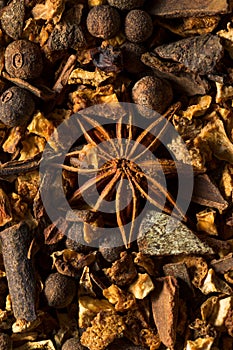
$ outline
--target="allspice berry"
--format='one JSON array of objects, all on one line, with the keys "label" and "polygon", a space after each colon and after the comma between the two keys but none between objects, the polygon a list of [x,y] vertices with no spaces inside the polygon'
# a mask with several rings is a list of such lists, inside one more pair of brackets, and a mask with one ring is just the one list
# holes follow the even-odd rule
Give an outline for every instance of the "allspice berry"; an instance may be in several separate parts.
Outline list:
[{"label": "allspice berry", "polygon": [[121,21],[120,20],[120,16],[117,10],[114,8],[108,5],[100,5],[98,6],[94,6],[89,12],[87,18],[87,26],[89,33],[95,37],[96,37],[104,39],[108,39],[116,35],[120,28]]},{"label": "allspice berry", "polygon": [[87,349],[79,342],[81,341],[77,338],[71,338],[67,340],[63,345],[61,350],[82,350]]},{"label": "allspice berry", "polygon": [[76,293],[76,284],[74,278],[69,277],[61,274],[57,272],[49,275],[45,282],[45,286],[44,293],[47,300],[47,302],[50,307],[59,308],[64,308],[68,306],[72,301]]},{"label": "allspice berry", "polygon": [[109,5],[110,5],[117,8],[121,10],[131,10],[137,8],[142,7],[145,1],[146,0],[108,0]]},{"label": "allspice berry", "polygon": [[125,19],[125,34],[128,40],[135,43],[140,43],[146,41],[151,35],[153,31],[153,24],[152,20],[150,16],[147,12],[144,11],[139,9],[134,9],[136,10],[131,10],[127,15]]},{"label": "allspice berry", "polygon": [[31,94],[26,90],[23,89],[16,86],[14,86],[4,91],[0,98],[0,119],[6,126],[11,127],[20,126],[26,124],[32,115],[35,109],[35,104]]},{"label": "allspice berry", "polygon": [[154,110],[159,113],[163,113],[168,107],[171,103],[173,98],[173,92],[170,83],[164,80],[162,80],[154,76],[146,76],[137,81],[132,90],[132,98],[134,102],[140,105]]},{"label": "allspice berry", "polygon": [[8,335],[4,333],[0,333],[0,349],[3,350],[12,350],[13,346],[12,348],[12,343],[11,339]]},{"label": "allspice berry", "polygon": [[24,79],[31,79],[39,77],[42,72],[43,68],[43,62],[41,52],[39,47],[34,43],[30,41],[26,40],[16,40],[9,44],[6,49],[5,54],[5,68],[9,75],[13,77]]}]

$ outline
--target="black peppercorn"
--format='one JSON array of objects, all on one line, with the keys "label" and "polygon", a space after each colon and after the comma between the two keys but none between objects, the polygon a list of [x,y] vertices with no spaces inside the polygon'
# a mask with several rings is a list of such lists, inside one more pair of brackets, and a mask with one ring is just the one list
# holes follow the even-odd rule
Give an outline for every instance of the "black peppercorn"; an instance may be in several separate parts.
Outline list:
[{"label": "black peppercorn", "polygon": [[108,5],[101,5],[97,6],[94,6],[89,12],[87,18],[87,28],[91,35],[104,39],[108,39],[116,35],[120,28],[120,16],[117,10],[114,8]]},{"label": "black peppercorn", "polygon": [[9,44],[6,49],[5,54],[5,67],[7,72],[13,77],[24,79],[31,79],[39,77],[43,69],[43,64],[41,52],[39,48],[35,43],[25,40],[16,40]]},{"label": "black peppercorn", "polygon": [[81,341],[77,338],[72,338],[68,339],[64,344],[63,343],[62,350],[80,350],[87,349],[79,342]]},{"label": "black peppercorn", "polygon": [[0,349],[3,350],[12,350],[12,342],[10,338],[7,334],[3,333],[0,333]]},{"label": "black peppercorn", "polygon": [[149,14],[146,12],[142,10],[137,9],[135,10],[131,10],[127,15],[125,19],[125,34],[128,40],[135,43],[138,43],[146,41],[151,35],[153,30],[153,23],[151,18]]},{"label": "black peppercorn", "polygon": [[145,76],[137,82],[134,86],[132,90],[132,97],[134,102],[140,105],[154,110],[159,113],[163,113],[167,107],[171,104],[173,97],[173,92],[170,83],[164,80],[162,80],[154,76]]},{"label": "black peppercorn", "polygon": [[50,274],[45,282],[45,287],[44,292],[49,306],[56,308],[64,308],[68,306],[72,301],[76,293],[76,284],[74,279],[70,277],[63,275],[59,273],[52,273],[54,274]]},{"label": "black peppercorn", "polygon": [[145,0],[108,0],[109,5],[110,5],[114,7],[119,8],[121,10],[129,10],[137,8],[143,6]]},{"label": "black peppercorn", "polygon": [[0,101],[0,120],[7,126],[11,127],[18,126],[26,124],[33,113],[35,108],[34,100],[29,92],[21,88],[14,86],[5,91],[1,96]]}]

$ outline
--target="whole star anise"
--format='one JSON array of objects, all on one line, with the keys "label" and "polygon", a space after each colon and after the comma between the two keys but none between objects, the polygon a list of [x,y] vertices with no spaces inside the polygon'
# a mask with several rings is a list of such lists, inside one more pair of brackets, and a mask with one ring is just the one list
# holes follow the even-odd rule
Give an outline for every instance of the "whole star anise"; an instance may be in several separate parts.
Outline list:
[{"label": "whole star anise", "polygon": [[[185,215],[170,192],[167,188],[166,177],[175,177],[177,173],[177,160],[154,157],[161,144],[160,139],[166,132],[169,122],[174,114],[180,107],[179,102],[170,108],[163,116],[159,115],[143,129],[134,125],[132,113],[118,118],[115,124],[108,123],[104,125],[91,117],[84,114],[78,121],[86,142],[81,150],[73,150],[67,154],[66,160],[63,166],[64,170],[78,173],[84,180],[70,196],[69,203],[74,209],[83,201],[89,204],[91,211],[97,213],[104,213],[103,207],[113,202],[116,225],[120,230],[125,247],[129,247],[135,228],[135,220],[147,202],[162,211],[186,221]],[[130,229],[127,235],[125,228],[125,223],[130,223]]]}]

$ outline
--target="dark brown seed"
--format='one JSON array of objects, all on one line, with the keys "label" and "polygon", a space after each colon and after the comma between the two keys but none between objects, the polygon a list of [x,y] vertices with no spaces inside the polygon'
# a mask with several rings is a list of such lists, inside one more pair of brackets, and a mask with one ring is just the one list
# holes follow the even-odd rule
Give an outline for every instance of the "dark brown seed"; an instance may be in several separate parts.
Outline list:
[{"label": "dark brown seed", "polygon": [[35,104],[31,95],[28,91],[25,90],[18,87],[14,86],[5,91],[1,96],[0,101],[0,120],[6,125],[10,127],[18,126],[26,124],[33,113],[35,108]]},{"label": "dark brown seed", "polygon": [[134,102],[140,105],[154,110],[159,113],[163,113],[171,103],[173,98],[173,94],[171,86],[167,81],[163,81],[155,76],[145,76],[137,82],[134,86],[132,90],[132,97]]},{"label": "dark brown seed", "polygon": [[116,35],[120,28],[120,16],[117,10],[114,8],[108,5],[100,5],[98,6],[94,6],[90,11],[88,14],[87,19],[87,26],[89,33],[95,37],[96,37],[104,39],[108,39]]},{"label": "dark brown seed", "polygon": [[45,282],[45,287],[44,292],[49,306],[56,308],[64,308],[68,306],[72,301],[76,293],[76,284],[74,279],[66,276],[59,273],[54,273],[49,275],[49,276]]},{"label": "dark brown seed", "polygon": [[77,338],[71,338],[67,340],[63,345],[61,350],[83,350],[88,348],[85,347],[81,344],[79,339]]},{"label": "dark brown seed", "polygon": [[7,334],[3,333],[0,333],[0,349],[3,350],[12,350],[12,342],[10,338]]},{"label": "dark brown seed", "polygon": [[35,302],[35,281],[32,261],[27,258],[28,251],[32,238],[28,227],[26,223],[21,223],[8,228],[1,232],[1,240],[3,257],[9,289],[11,297],[14,315],[16,319],[23,319],[27,321],[32,321],[36,319]]},{"label": "dark brown seed", "polygon": [[135,43],[140,43],[146,41],[151,35],[153,31],[153,23],[151,18],[149,14],[146,12],[142,10],[131,10],[127,15],[125,19],[125,34],[128,40]]},{"label": "dark brown seed", "polygon": [[3,29],[6,33],[8,35],[12,38],[16,40],[20,38],[21,37],[24,24],[25,8],[24,4],[24,0],[13,0],[9,5],[4,8],[3,13],[1,17],[1,24]]},{"label": "dark brown seed", "polygon": [[35,43],[25,40],[16,40],[9,44],[6,49],[5,54],[5,67],[7,72],[13,77],[24,79],[31,79],[39,77],[42,72],[43,68],[43,64],[41,52],[39,48]]},{"label": "dark brown seed", "polygon": [[109,5],[110,5],[117,8],[121,10],[130,10],[143,6],[145,0],[108,0]]}]

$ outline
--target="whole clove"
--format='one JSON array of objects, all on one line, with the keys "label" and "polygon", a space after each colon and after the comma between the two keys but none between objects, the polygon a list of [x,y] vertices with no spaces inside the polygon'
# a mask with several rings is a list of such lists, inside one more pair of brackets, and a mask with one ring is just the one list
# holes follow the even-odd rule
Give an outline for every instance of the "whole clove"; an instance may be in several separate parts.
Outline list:
[{"label": "whole clove", "polygon": [[36,290],[33,263],[27,256],[32,237],[28,225],[24,222],[23,222],[5,229],[5,230],[1,232],[0,236],[2,247],[2,251],[8,284],[11,297],[14,315],[17,320],[25,320],[29,322],[33,321],[37,318],[35,301],[36,299]]}]

